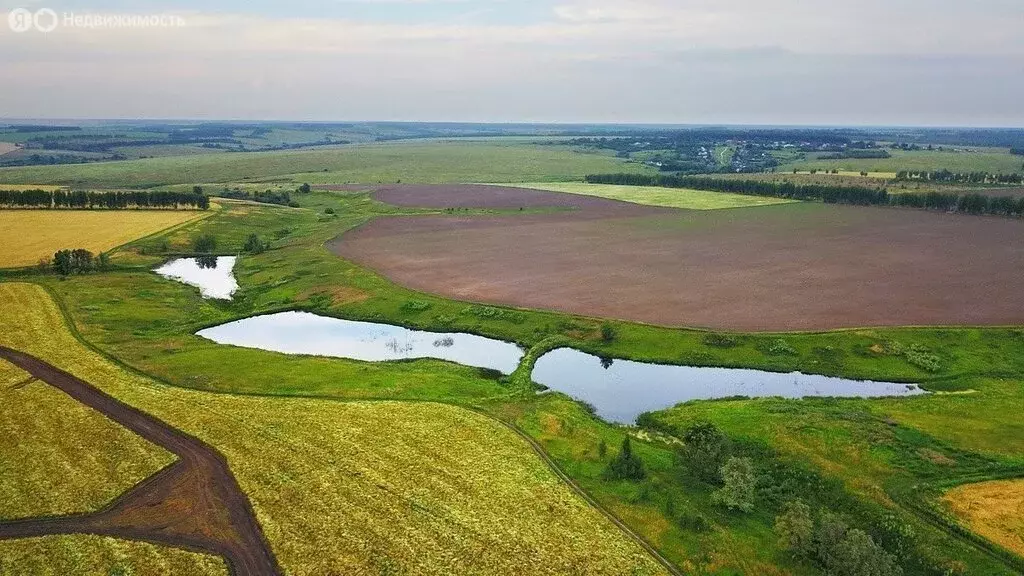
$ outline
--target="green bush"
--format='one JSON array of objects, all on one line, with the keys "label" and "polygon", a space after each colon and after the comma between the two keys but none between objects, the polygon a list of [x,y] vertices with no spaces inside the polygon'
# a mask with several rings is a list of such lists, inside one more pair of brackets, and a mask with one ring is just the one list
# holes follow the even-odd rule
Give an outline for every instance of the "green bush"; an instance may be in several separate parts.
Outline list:
[{"label": "green bush", "polygon": [[507,321],[516,324],[521,324],[526,321],[526,315],[522,312],[506,309],[484,306],[474,305],[464,309],[461,313],[472,315],[482,319]]},{"label": "green bush", "polygon": [[427,310],[431,308],[432,304],[428,302],[424,301],[416,300],[409,300],[404,303],[401,308],[405,311],[415,312],[419,312]]},{"label": "green bush", "polygon": [[245,252],[252,254],[260,254],[264,252],[268,249],[268,245],[254,233],[248,236],[243,248]]},{"label": "green bush", "polygon": [[691,474],[707,482],[717,482],[720,478],[720,470],[728,458],[731,448],[728,438],[721,431],[718,427],[710,423],[699,423],[688,427],[683,436],[684,446],[682,450],[682,455]]},{"label": "green bush", "polygon": [[740,344],[739,338],[733,335],[716,333],[709,333],[704,336],[703,341],[704,345],[720,348],[734,348]]},{"label": "green bush", "polygon": [[601,335],[601,340],[605,343],[610,343],[614,341],[617,337],[617,333],[613,325],[607,323],[602,324],[600,329]]},{"label": "green bush", "polygon": [[636,481],[643,480],[646,476],[646,471],[642,462],[632,451],[630,437],[627,435],[624,440],[621,449],[614,459],[609,463],[604,473],[604,477],[609,480],[627,480]]},{"label": "green bush", "polygon": [[205,234],[194,239],[192,244],[194,252],[212,252],[216,249],[217,243],[216,239],[213,235]]},{"label": "green bush", "polygon": [[678,518],[676,522],[681,529],[698,533],[706,532],[710,530],[711,524],[704,515],[694,512],[684,512]]},{"label": "green bush", "polygon": [[752,512],[755,506],[755,494],[757,479],[752,460],[748,458],[731,457],[719,471],[725,486],[713,493],[713,501],[730,509],[746,512]]},{"label": "green bush", "polygon": [[797,350],[790,345],[786,340],[780,338],[772,341],[767,348],[767,352],[772,355],[787,355],[794,356],[798,354]]}]

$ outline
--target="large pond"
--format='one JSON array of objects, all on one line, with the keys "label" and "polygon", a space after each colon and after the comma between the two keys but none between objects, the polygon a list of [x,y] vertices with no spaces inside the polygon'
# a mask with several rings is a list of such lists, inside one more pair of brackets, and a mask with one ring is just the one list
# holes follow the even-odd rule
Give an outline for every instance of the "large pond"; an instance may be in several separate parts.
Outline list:
[{"label": "large pond", "polygon": [[245,319],[200,331],[198,335],[218,343],[285,353],[339,357],[367,361],[381,361],[420,358],[433,358],[446,360],[469,366],[492,369],[508,374],[515,370],[524,354],[516,344],[463,333],[438,333],[412,330],[391,325],[336,319],[303,312],[285,312]]},{"label": "large pond", "polygon": [[236,262],[236,257],[217,257],[209,256],[196,258],[183,258],[174,260],[155,270],[158,275],[200,288],[201,295],[205,298],[220,299],[230,299],[232,295],[239,287],[233,275],[233,269]]},{"label": "large pond", "polygon": [[641,413],[665,409],[689,400],[724,398],[733,396],[801,398],[806,397],[881,397],[918,395],[926,392],[914,385],[853,380],[798,373],[785,374],[743,369],[705,368],[651,364],[619,360],[612,361],[571,349],[563,348],[545,354],[537,362],[532,376],[534,381],[593,405],[599,416],[609,421],[631,425]]}]

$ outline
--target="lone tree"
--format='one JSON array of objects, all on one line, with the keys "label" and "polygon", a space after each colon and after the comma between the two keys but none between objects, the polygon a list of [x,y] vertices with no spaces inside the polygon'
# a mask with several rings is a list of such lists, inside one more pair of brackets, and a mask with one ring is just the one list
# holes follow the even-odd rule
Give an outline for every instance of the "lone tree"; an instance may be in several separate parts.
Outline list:
[{"label": "lone tree", "polygon": [[214,236],[207,234],[195,238],[193,242],[193,248],[195,252],[213,252],[216,248],[217,242]]},{"label": "lone tree", "polygon": [[751,512],[755,507],[755,495],[757,478],[752,461],[748,458],[731,457],[721,469],[721,476],[725,485],[713,494],[713,499],[718,503],[730,509]]},{"label": "lone tree", "polygon": [[602,341],[606,343],[611,343],[616,339],[617,335],[616,331],[613,325],[609,323],[603,323],[600,328]]},{"label": "lone tree", "polygon": [[697,477],[708,482],[717,482],[720,477],[720,471],[730,452],[730,445],[728,439],[713,423],[700,423],[687,428],[683,438],[684,442],[683,455],[691,473]]},{"label": "lone tree", "polygon": [[646,472],[643,463],[632,451],[630,437],[627,435],[618,454],[608,465],[604,474],[607,479],[614,480],[627,480],[638,481],[646,478]]},{"label": "lone tree", "polygon": [[253,233],[248,236],[243,248],[245,252],[252,254],[260,254],[266,251],[268,247],[267,244],[254,233]]},{"label": "lone tree", "polygon": [[798,555],[809,555],[813,553],[814,547],[814,523],[810,507],[801,500],[796,500],[785,503],[781,514],[775,518],[775,530],[781,548]]},{"label": "lone tree", "polygon": [[309,183],[303,183],[297,190],[301,193],[310,193],[311,191],[311,187]]}]

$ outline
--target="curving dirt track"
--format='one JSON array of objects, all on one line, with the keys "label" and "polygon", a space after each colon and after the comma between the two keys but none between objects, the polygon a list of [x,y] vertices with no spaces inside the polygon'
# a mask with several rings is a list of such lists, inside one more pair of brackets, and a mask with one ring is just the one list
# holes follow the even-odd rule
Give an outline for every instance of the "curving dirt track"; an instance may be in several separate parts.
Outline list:
[{"label": "curving dirt track", "polygon": [[21,520],[0,523],[0,540],[59,534],[92,534],[173,546],[218,555],[225,559],[232,574],[243,576],[277,575],[281,573],[248,501],[231,472],[225,458],[210,446],[104,393],[85,382],[33,356],[0,346],[0,356],[36,378],[53,386],[151,442],[175,454],[179,460],[127,492],[105,509],[97,513]]}]

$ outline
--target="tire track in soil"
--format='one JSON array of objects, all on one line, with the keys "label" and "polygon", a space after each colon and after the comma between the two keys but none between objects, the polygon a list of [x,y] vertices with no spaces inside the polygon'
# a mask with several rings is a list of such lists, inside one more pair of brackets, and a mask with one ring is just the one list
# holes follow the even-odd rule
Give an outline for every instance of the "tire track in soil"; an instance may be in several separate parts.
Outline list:
[{"label": "tire track in soil", "polygon": [[119,401],[85,382],[33,356],[0,346],[0,356],[38,379],[55,387],[149,441],[175,454],[178,460],[120,496],[105,509],[95,513],[20,520],[0,523],[0,540],[62,534],[91,534],[165,545],[218,555],[225,560],[231,573],[237,576],[278,576],[281,571],[256,519],[248,499],[232,474],[225,458],[213,448],[145,413]]}]

